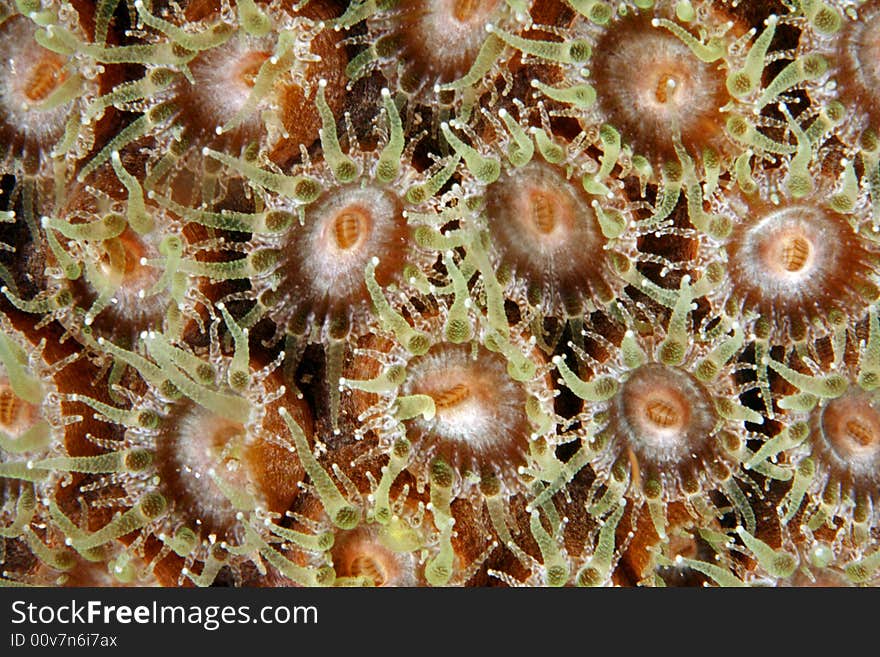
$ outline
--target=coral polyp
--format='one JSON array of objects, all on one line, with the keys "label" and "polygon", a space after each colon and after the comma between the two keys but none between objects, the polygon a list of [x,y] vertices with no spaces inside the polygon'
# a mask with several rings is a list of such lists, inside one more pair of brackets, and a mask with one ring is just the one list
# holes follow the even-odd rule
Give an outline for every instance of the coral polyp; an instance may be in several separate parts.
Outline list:
[{"label": "coral polyp", "polygon": [[349,582],[353,584],[366,584],[372,586],[416,586],[420,583],[418,561],[412,552],[395,550],[394,544],[379,531],[360,528],[337,536],[331,553],[338,583]]},{"label": "coral polyp", "polygon": [[[179,581],[186,576],[201,584],[210,584],[222,566],[228,566],[236,577],[241,577],[241,565],[229,552],[250,539],[255,521],[249,514],[281,515],[297,496],[304,473],[285,434],[279,408],[288,408],[298,426],[310,432],[311,416],[298,400],[291,396],[273,373],[279,362],[262,365],[250,360],[242,331],[230,318],[229,325],[238,337],[232,357],[219,354],[219,345],[213,343],[210,358],[204,359],[171,345],[163,335],[148,332],[143,337],[150,360],[100,340],[113,355],[139,371],[148,389],[139,397],[129,390],[123,394],[131,400],[131,409],[108,405],[79,395],[71,398],[92,407],[104,421],[119,426],[116,438],[100,440],[86,433],[80,440],[95,442],[103,453],[80,461],[61,461],[59,467],[93,474],[90,482],[81,489],[96,506],[125,509],[93,534],[81,536],[72,544],[80,552],[104,545],[137,529],[142,533],[137,540],[155,565],[173,553],[183,558]],[[164,545],[156,553],[155,542]]]},{"label": "coral polyp", "polygon": [[13,35],[20,33],[22,29],[34,29],[24,17],[9,18],[4,26],[4,40],[8,45],[3,61],[8,62],[5,78],[7,87],[3,96],[7,99],[4,109],[4,143],[8,149],[28,150],[38,154],[41,140],[51,144],[63,131],[66,112],[62,105],[53,116],[40,116],[38,120],[33,107],[39,107],[67,77],[64,60],[59,54],[40,48],[35,51],[16,53],[8,52]]},{"label": "coral polyp", "polygon": [[877,118],[875,102],[877,71],[876,63],[877,43],[875,29],[878,19],[878,3],[869,1],[840,6],[826,6],[820,9],[824,3],[819,3],[810,11],[806,11],[801,19],[804,23],[800,46],[817,52],[827,63],[827,73],[818,79],[809,87],[809,93],[824,101],[833,98],[843,102],[852,112],[850,125],[843,129],[844,137],[850,140],[858,137],[860,132],[876,124]]},{"label": "coral polyp", "polygon": [[[190,76],[179,76],[172,84],[168,102],[179,108],[179,123],[184,127],[184,138],[203,144],[209,143],[236,152],[253,142],[265,143],[273,160],[282,161],[290,157],[301,144],[308,146],[316,139],[320,121],[312,103],[316,88],[308,80],[323,79],[332,81],[326,96],[332,107],[339,108],[341,100],[341,71],[346,56],[337,46],[338,39],[322,29],[322,20],[332,17],[325,5],[313,1],[300,16],[280,3],[265,11],[256,5],[247,13],[240,11],[238,28],[216,21],[219,15],[200,19],[215,33],[219,33],[215,47],[202,50],[187,64]],[[157,69],[156,76],[168,76],[168,72]],[[189,44],[185,36],[180,43],[185,49]]]},{"label": "coral polyp", "polygon": [[[494,247],[501,265],[525,283],[527,298],[542,306],[547,313],[564,312],[576,317],[597,300],[610,300],[615,295],[609,283],[614,283],[610,264],[602,252],[609,241],[603,230],[614,236],[613,221],[603,214],[604,224],[599,217],[602,212],[594,198],[587,194],[578,180],[568,181],[560,169],[544,163],[532,162],[506,173],[485,189],[485,223],[494,239]],[[588,261],[582,260],[577,255],[586,252],[596,253],[596,257]]]},{"label": "coral polyp", "polygon": [[653,363],[636,369],[623,385],[612,412],[615,422],[619,423],[621,435],[627,436],[627,447],[633,451],[638,461],[655,460],[660,463],[678,461],[685,455],[699,451],[705,438],[710,436],[716,421],[715,412],[705,390],[696,381],[677,371]]},{"label": "coral polyp", "polygon": [[[595,501],[591,512],[604,513],[619,495],[647,506],[659,538],[667,538],[667,506],[673,502],[683,502],[694,517],[711,518],[714,512],[706,491],[711,490],[727,496],[743,521],[753,530],[755,518],[737,479],[749,432],[744,423],[763,424],[762,415],[738,402],[734,379],[735,363],[732,358],[743,345],[743,329],[733,321],[708,340],[686,334],[693,294],[688,278],[684,278],[664,336],[659,340],[627,330],[619,346],[620,358],[603,365],[595,364],[595,379],[583,381],[559,355],[554,362],[574,392],[586,402],[578,462],[590,462],[605,492]],[[590,362],[590,355],[575,347],[575,351]]]},{"label": "coral polyp", "polygon": [[75,563],[74,554],[59,541],[64,534],[48,524],[49,512],[43,501],[52,495],[64,473],[55,465],[69,457],[64,427],[79,419],[73,408],[62,403],[62,392],[85,389],[88,384],[80,381],[72,366],[80,357],[74,350],[59,348],[46,340],[53,335],[44,333],[36,344],[6,316],[0,316],[0,516],[3,522],[0,537],[3,553],[3,579],[45,586],[64,579]]},{"label": "coral polyp", "polygon": [[[465,495],[477,492],[472,484],[487,475],[499,480],[509,494],[524,485],[518,471],[526,464],[532,441],[539,437],[552,439],[552,400],[555,394],[547,376],[547,362],[533,343],[522,338],[520,325],[510,329],[504,324],[506,336],[493,327],[490,319],[475,309],[465,287],[458,288],[452,305],[426,309],[425,315],[416,315],[413,327],[389,304],[382,313],[387,335],[381,331],[379,343],[363,343],[342,383],[351,390],[351,409],[363,423],[355,432],[356,438],[377,434],[386,450],[404,435],[413,448],[407,465],[419,482],[428,481],[431,465],[438,459],[451,466],[458,480],[454,489]],[[388,304],[378,286],[372,289],[375,304]],[[458,275],[458,287],[464,283],[461,273],[447,254],[447,266]],[[424,343],[439,332],[441,339]]]},{"label": "coral polyp", "polygon": [[727,250],[729,274],[736,302],[756,314],[773,329],[774,335],[787,332],[793,339],[802,339],[812,325],[825,322],[836,313],[841,316],[859,315],[865,299],[871,299],[874,282],[872,263],[875,258],[875,247],[871,240],[861,238],[842,216],[815,206],[795,203],[786,207],[768,207],[764,210],[747,205],[743,209],[744,214],[754,219],[738,224],[734,229]]},{"label": "coral polyp", "polygon": [[865,3],[865,7],[860,7],[858,20],[847,20],[842,29],[844,33],[839,42],[839,53],[840,68],[837,76],[843,98],[852,100],[859,108],[870,116],[872,126],[876,124],[878,118],[876,112],[876,88],[880,75],[877,66],[877,58],[880,53],[880,46],[875,31],[880,22],[880,13],[876,3]]},{"label": "coral polyp", "polygon": [[[718,67],[724,52],[719,36],[710,36],[708,44],[696,46],[693,38],[682,38],[684,27],[665,18],[633,14],[620,18],[618,23],[607,27],[594,44],[594,54],[589,63],[598,109],[608,122],[628,137],[633,151],[658,161],[674,158],[674,136],[676,132],[688,151],[700,153],[707,149],[719,150],[724,137],[724,117],[720,110],[731,100]],[[651,60],[643,75],[631,76],[628,64],[638,61],[648,53]],[[713,17],[718,32],[727,27],[722,17]]]},{"label": "coral polyp", "polygon": [[858,482],[872,486],[878,457],[878,412],[871,397],[865,394],[861,395],[855,393],[830,401],[822,411],[815,431],[824,443],[821,447],[817,446],[817,450],[825,448],[831,450],[827,455],[847,464],[845,476],[853,483]]},{"label": "coral polyp", "polygon": [[434,417],[416,417],[408,422],[407,435],[423,454],[422,458],[440,456],[461,470],[478,472],[482,469],[508,470],[507,474],[523,463],[531,430],[525,411],[526,391],[507,378],[507,363],[502,356],[481,350],[474,352],[467,346],[438,345],[408,362],[407,379],[401,387],[403,395],[423,395],[433,399]]},{"label": "coral polyp", "polygon": [[[7,15],[0,27],[0,57],[3,61],[0,112],[0,158],[3,173],[47,175],[53,159],[64,159],[67,155],[82,156],[91,146],[95,128],[79,125],[73,117],[79,117],[84,105],[104,91],[100,71],[77,66],[65,54],[54,51],[35,42],[39,26],[23,15]],[[82,13],[67,4],[59,14],[59,21],[67,29],[84,39],[88,38],[83,27],[92,19],[84,6]]]},{"label": "coral polyp", "polygon": [[[415,102],[427,104],[440,102],[445,105],[453,95],[469,95],[475,84],[485,89],[503,70],[510,53],[505,51],[503,43],[487,33],[487,25],[499,25],[518,31],[530,23],[529,2],[509,2],[505,0],[491,0],[479,2],[453,0],[403,1],[390,3],[354,2],[340,20],[340,24],[352,30],[352,20],[365,23],[369,41],[349,63],[348,72],[354,81],[377,69],[381,70],[391,83],[391,87],[412,97]],[[355,35],[351,40],[357,44],[364,40]]]},{"label": "coral polyp", "polygon": [[461,77],[471,68],[486,37],[485,24],[507,9],[501,0],[490,0],[486,2],[449,2],[444,0],[424,3],[405,0],[397,5],[399,14],[395,19],[398,24],[405,57],[418,73],[427,74],[439,82],[448,82]]},{"label": "coral polyp", "polygon": [[363,326],[369,297],[363,274],[366,264],[377,254],[385,255],[376,275],[385,285],[399,278],[401,264],[397,256],[406,254],[411,231],[404,215],[404,201],[388,189],[352,184],[331,189],[306,208],[304,226],[293,220],[291,228],[282,237],[284,243],[296,249],[284,250],[274,273],[280,280],[272,294],[278,301],[267,312],[280,324],[300,333],[311,316],[320,324],[325,320],[331,322],[330,330],[334,337],[345,337],[351,325]]},{"label": "coral polyp", "polygon": [[70,586],[875,586],[880,584],[880,309],[880,129],[877,106],[880,2],[845,0],[423,0],[0,0],[0,584]]},{"label": "coral polyp", "polygon": [[[144,198],[143,192],[117,152],[112,155],[113,167],[100,168],[91,184],[75,183],[66,195],[63,205],[41,219],[41,226],[50,250],[45,271],[48,276],[47,286],[56,287],[59,293],[70,297],[70,302],[53,310],[58,320],[72,333],[87,341],[103,337],[130,347],[142,331],[167,328],[180,333],[188,321],[198,318],[196,307],[205,301],[200,290],[204,286],[185,271],[187,261],[195,257],[194,238],[178,221]],[[32,308],[37,300],[14,299],[10,293],[13,303],[25,309]],[[118,178],[132,187],[128,192]]]}]

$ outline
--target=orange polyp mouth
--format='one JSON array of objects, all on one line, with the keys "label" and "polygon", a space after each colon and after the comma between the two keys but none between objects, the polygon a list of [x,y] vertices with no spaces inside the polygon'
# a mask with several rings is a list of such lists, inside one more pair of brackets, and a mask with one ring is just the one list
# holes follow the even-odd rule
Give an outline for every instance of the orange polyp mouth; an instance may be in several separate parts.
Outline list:
[{"label": "orange polyp mouth", "polygon": [[141,264],[142,259],[149,257],[148,250],[142,239],[133,232],[129,227],[124,232],[116,238],[108,243],[101,258],[100,267],[103,273],[109,277],[118,276],[122,279],[121,284],[132,286],[152,280],[155,276],[155,269],[147,265]]},{"label": "orange polyp mouth", "polygon": [[260,71],[265,61],[269,59],[270,54],[263,52],[252,52],[243,57],[238,67],[237,78],[245,87],[253,88],[255,84]]},{"label": "orange polyp mouth", "polygon": [[7,429],[15,423],[20,413],[20,405],[17,398],[8,384],[4,384],[0,391],[0,426]]},{"label": "orange polyp mouth", "polygon": [[682,124],[687,124],[689,118],[685,115],[693,82],[691,75],[687,70],[683,69],[680,62],[672,61],[658,63],[658,68],[645,79],[641,94],[646,104],[652,106],[658,116],[674,113]]},{"label": "orange polyp mouth", "polygon": [[346,208],[335,217],[332,222],[332,233],[337,247],[344,252],[353,250],[367,239],[371,222],[369,213],[365,208],[358,206],[351,206]]},{"label": "orange polyp mouth", "polygon": [[638,458],[650,461],[681,462],[696,450],[700,450],[713,431],[717,420],[711,400],[705,390],[685,372],[653,363],[640,366],[622,385],[617,398],[617,412],[622,424],[619,435],[628,441],[628,446],[635,450]]},{"label": "orange polyp mouth", "polygon": [[432,78],[434,82],[450,82],[465,74],[472,66],[485,39],[485,24],[494,18],[503,20],[503,14],[499,16],[499,6],[504,3],[500,0],[399,0],[394,4],[400,9],[396,27],[402,50],[400,58],[405,65],[403,85],[414,88]]},{"label": "orange polyp mouth", "polygon": [[686,430],[689,416],[687,401],[676,390],[659,387],[644,399],[639,400],[633,410],[635,415],[632,419],[636,425],[641,427],[642,434],[650,439],[661,440],[665,437],[671,437],[682,433]]},{"label": "orange polyp mouth", "polygon": [[666,430],[680,428],[682,417],[681,409],[678,404],[671,402],[671,400],[662,397],[659,397],[648,400],[644,407],[645,418],[659,429]]},{"label": "orange polyp mouth", "polygon": [[346,570],[349,577],[363,577],[373,582],[375,586],[380,587],[385,585],[388,581],[388,574],[380,561],[367,554],[358,554],[348,561]]},{"label": "orange polyp mouth", "polygon": [[404,585],[412,574],[409,567],[400,560],[400,555],[387,547],[375,530],[363,526],[338,535],[331,551],[333,564],[338,578],[363,578],[372,582],[375,587]]},{"label": "orange polyp mouth", "polygon": [[516,207],[514,211],[517,219],[530,235],[541,243],[543,248],[555,249],[562,245],[566,237],[572,234],[577,218],[577,212],[571,199],[550,187],[529,185],[524,188],[516,191],[515,201]]},{"label": "orange polyp mouth", "polygon": [[9,381],[0,378],[0,430],[15,436],[24,432],[34,422],[35,410],[33,406],[22,400],[15,394]]},{"label": "orange polyp mouth", "polygon": [[466,345],[440,344],[410,362],[407,368],[407,378],[400,392],[405,395],[424,395],[434,402],[434,413],[430,418],[417,417],[407,422],[407,434],[417,451],[416,466],[427,464],[426,457],[441,456],[460,472],[469,469],[475,472],[490,469],[503,473],[512,484],[516,466],[521,464],[531,427],[525,412],[527,389],[507,377],[506,361],[494,353],[481,350],[475,356]]},{"label": "orange polyp mouth", "polygon": [[781,258],[783,267],[790,272],[797,272],[806,268],[811,258],[812,250],[812,244],[802,236],[794,235],[784,238],[781,251]]},{"label": "orange polyp mouth", "polygon": [[664,73],[660,78],[655,89],[655,97],[657,102],[661,104],[674,103],[676,92],[681,83],[677,76],[670,73]]},{"label": "orange polyp mouth", "polygon": [[597,96],[597,108],[603,116],[602,120],[614,126],[623,135],[633,151],[657,163],[677,159],[676,148],[677,141],[688,151],[701,152],[710,146],[714,151],[725,147],[725,121],[720,111],[730,100],[717,64],[703,61],[678,37],[664,28],[655,27],[647,14],[633,13],[620,18],[599,36],[593,49],[590,74]]},{"label": "orange polyp mouth", "polygon": [[214,450],[221,452],[226,448],[229,443],[239,440],[246,432],[244,426],[238,423],[220,419],[218,418],[215,423],[210,434],[209,443]]},{"label": "orange polyp mouth", "polygon": [[35,103],[44,101],[59,85],[63,83],[67,76],[64,70],[64,61],[53,54],[47,53],[31,70],[24,92],[27,99]]},{"label": "orange polyp mouth", "polygon": [[463,403],[472,396],[472,392],[469,386],[463,383],[460,383],[452,387],[440,391],[431,396],[434,400],[436,409],[440,412],[444,410],[448,410]]},{"label": "orange polyp mouth", "polygon": [[480,0],[455,0],[453,3],[452,13],[454,18],[458,21],[462,23],[470,21],[478,12],[481,4]]},{"label": "orange polyp mouth", "polygon": [[876,427],[869,426],[857,420],[848,420],[845,425],[846,434],[855,444],[864,447],[868,447],[878,443],[878,436],[875,432]]},{"label": "orange polyp mouth", "polygon": [[559,223],[559,215],[558,200],[553,195],[546,190],[542,189],[533,189],[528,192],[528,201],[529,217],[533,226],[542,234],[547,235],[551,234],[555,229]]},{"label": "orange polyp mouth", "polygon": [[249,475],[242,467],[245,463],[245,449],[244,441],[246,434],[244,425],[221,418],[213,418],[206,423],[204,436],[206,456],[216,462],[216,469],[219,474],[230,483],[246,484]]},{"label": "orange polyp mouth", "polygon": [[815,251],[812,241],[800,231],[795,229],[790,229],[779,233],[767,235],[763,250],[765,262],[769,269],[780,275],[796,275],[801,276],[812,267]]},{"label": "orange polyp mouth", "polygon": [[188,416],[184,422],[183,416],[178,416],[179,429],[175,427],[175,434],[166,441],[160,441],[157,452],[160,479],[166,489],[164,494],[185,501],[186,513],[191,513],[211,531],[223,533],[235,525],[236,510],[216,480],[233,490],[246,491],[252,480],[252,472],[246,459],[245,428],[240,424],[199,409],[185,411]]},{"label": "orange polyp mouth", "polygon": [[448,429],[456,428],[460,431],[476,418],[484,417],[495,400],[496,386],[501,383],[488,372],[480,369],[476,362],[464,362],[450,366],[430,376],[413,374],[413,386],[409,393],[426,395],[434,401],[437,420]]},{"label": "orange polyp mouth", "polygon": [[480,415],[482,407],[487,401],[486,397],[491,394],[491,386],[484,376],[476,369],[465,367],[446,371],[443,377],[433,381],[424,379],[412,392],[429,396],[434,402],[437,418],[442,422],[455,426],[465,426],[470,418]]},{"label": "orange polyp mouth", "polygon": [[876,458],[880,453],[880,414],[866,398],[859,396],[838,398],[830,402],[823,412],[821,422],[822,431],[831,448],[844,460],[854,458],[858,460]]}]

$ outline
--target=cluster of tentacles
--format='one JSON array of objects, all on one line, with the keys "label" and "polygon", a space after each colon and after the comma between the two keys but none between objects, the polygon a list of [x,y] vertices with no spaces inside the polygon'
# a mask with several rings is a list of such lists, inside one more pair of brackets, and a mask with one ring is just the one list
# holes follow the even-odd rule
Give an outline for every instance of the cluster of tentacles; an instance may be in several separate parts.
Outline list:
[{"label": "cluster of tentacles", "polygon": [[880,2],[873,0],[177,0],[0,0],[0,585],[201,586],[867,585],[880,583],[880,47]]}]

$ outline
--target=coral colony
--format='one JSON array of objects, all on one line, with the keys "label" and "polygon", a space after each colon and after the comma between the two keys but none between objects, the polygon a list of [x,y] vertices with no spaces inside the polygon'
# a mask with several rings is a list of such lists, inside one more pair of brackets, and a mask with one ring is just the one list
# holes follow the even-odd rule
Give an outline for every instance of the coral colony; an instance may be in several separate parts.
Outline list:
[{"label": "coral colony", "polygon": [[746,586],[877,585],[880,581],[880,11],[879,0],[96,0],[0,0],[0,581],[3,585],[324,586]]}]

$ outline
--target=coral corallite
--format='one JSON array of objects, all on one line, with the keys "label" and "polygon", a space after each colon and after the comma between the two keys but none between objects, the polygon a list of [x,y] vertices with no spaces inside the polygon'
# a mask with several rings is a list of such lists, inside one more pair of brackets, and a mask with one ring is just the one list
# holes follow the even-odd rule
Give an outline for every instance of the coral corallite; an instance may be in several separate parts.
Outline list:
[{"label": "coral corallite", "polygon": [[98,586],[875,586],[880,584],[880,107],[877,103],[880,3],[873,0],[125,0],[0,0],[0,585]]}]

